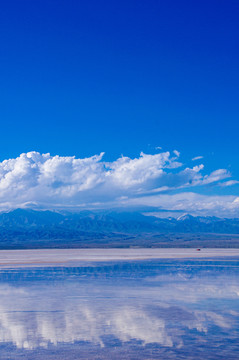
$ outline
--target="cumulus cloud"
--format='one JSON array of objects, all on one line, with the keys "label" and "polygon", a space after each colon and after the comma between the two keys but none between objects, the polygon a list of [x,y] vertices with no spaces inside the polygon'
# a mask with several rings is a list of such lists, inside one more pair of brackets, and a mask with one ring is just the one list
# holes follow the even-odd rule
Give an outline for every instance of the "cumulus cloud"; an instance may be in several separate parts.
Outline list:
[{"label": "cumulus cloud", "polygon": [[[218,169],[208,174],[203,174],[204,168],[203,164],[192,167],[185,167],[179,160],[180,153],[176,149],[172,152],[162,152],[155,154],[146,154],[141,152],[139,157],[133,158],[122,156],[114,161],[108,162],[103,160],[104,153],[81,159],[73,156],[64,157],[56,155],[42,154],[35,152],[24,153],[14,159],[3,160],[0,164],[0,209],[22,207],[28,205],[40,206],[48,208],[56,208],[69,206],[74,207],[100,206],[104,207],[110,204],[119,205],[125,201],[148,202],[150,193],[154,195],[153,202],[157,202],[159,193],[172,191],[206,185],[214,183],[232,185],[235,180],[230,180],[226,183],[220,182],[232,175],[225,169]],[[161,206],[161,202],[156,205]]]}]

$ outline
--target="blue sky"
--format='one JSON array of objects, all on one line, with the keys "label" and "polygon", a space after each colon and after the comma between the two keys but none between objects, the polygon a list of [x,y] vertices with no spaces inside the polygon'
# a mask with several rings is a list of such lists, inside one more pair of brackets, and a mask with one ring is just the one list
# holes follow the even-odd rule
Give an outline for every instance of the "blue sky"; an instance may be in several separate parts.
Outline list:
[{"label": "blue sky", "polygon": [[[187,167],[193,167],[192,157],[203,156],[203,176],[217,169],[226,169],[231,172],[232,179],[239,180],[238,154],[239,112],[239,68],[239,28],[238,24],[239,6],[238,1],[118,1],[22,1],[2,2],[0,16],[1,82],[0,117],[1,121],[0,144],[0,160],[16,158],[22,153],[33,151],[63,156],[90,157],[105,151],[104,161],[113,162],[122,155],[132,158],[138,157],[141,151],[147,154],[177,150],[181,153],[180,161]],[[204,186],[193,190],[206,195],[239,195],[239,185],[231,186]]]}]

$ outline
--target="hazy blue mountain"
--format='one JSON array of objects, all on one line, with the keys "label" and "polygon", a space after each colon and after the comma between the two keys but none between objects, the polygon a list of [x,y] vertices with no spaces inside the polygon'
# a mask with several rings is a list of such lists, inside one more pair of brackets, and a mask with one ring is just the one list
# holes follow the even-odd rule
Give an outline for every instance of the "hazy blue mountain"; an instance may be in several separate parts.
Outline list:
[{"label": "hazy blue mountain", "polygon": [[[193,238],[196,239],[208,238],[208,235],[201,235],[204,234],[212,234],[210,237],[213,241],[219,237],[213,234],[233,234],[235,239],[239,233],[239,219],[224,219],[213,217],[194,217],[188,214],[185,214],[176,218],[159,218],[152,216],[148,216],[136,211],[86,211],[75,213],[68,212],[40,211],[24,209],[17,209],[12,211],[0,214],[0,248],[23,247],[33,246],[34,247],[53,247],[104,246],[136,246],[148,246],[152,243],[155,247],[163,243],[164,246],[177,244],[181,246],[182,240],[184,245]],[[189,234],[194,234],[193,237]],[[200,237],[195,235],[200,234]]]},{"label": "hazy blue mountain", "polygon": [[5,213],[0,213],[0,227],[10,227],[8,228],[17,227],[24,227],[22,228],[32,227],[52,225],[58,224],[64,220],[64,216],[58,213],[50,211],[40,211],[20,209],[18,209]]},{"label": "hazy blue mountain", "polygon": [[52,211],[42,211],[19,209],[0,214],[0,229],[10,230],[14,229],[23,230],[50,229],[56,231],[56,229],[64,229],[70,231],[82,231],[93,232],[97,231],[106,232],[118,232],[135,233],[143,231],[156,232],[169,232],[173,231],[180,232],[191,232],[228,233],[239,234],[239,219],[225,219],[214,217],[195,217],[188,214],[185,214],[176,218],[159,218],[152,216],[147,216],[137,212],[115,211],[84,211],[77,213],[60,213]]}]

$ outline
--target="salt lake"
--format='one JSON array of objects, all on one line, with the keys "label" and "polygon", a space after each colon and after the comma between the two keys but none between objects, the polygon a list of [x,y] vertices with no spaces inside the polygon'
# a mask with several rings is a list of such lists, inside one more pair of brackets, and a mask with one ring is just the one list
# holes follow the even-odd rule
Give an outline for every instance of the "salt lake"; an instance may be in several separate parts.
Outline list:
[{"label": "salt lake", "polygon": [[115,249],[86,250],[80,250],[8,251],[0,251],[0,359],[47,359],[51,360],[104,359],[238,359],[239,349],[239,257],[238,250],[230,249],[213,249],[197,251],[196,249]]}]

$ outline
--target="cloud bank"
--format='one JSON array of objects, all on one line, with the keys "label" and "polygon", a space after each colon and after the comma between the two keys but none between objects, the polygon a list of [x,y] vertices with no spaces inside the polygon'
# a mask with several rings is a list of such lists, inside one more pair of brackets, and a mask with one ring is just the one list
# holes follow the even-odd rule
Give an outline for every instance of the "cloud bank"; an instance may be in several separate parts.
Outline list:
[{"label": "cloud bank", "polygon": [[217,184],[224,188],[236,184],[237,180],[227,180],[232,176],[227,169],[218,169],[208,174],[204,174],[204,165],[200,164],[192,167],[187,167],[179,161],[180,153],[175,149],[172,153],[164,152],[153,154],[141,153],[139,157],[134,159],[122,156],[114,161],[108,162],[103,160],[104,153],[87,158],[53,156],[36,152],[23,153],[18,158],[5,160],[0,163],[0,209],[5,210],[19,207],[32,206],[47,208],[61,208],[70,207],[74,208],[119,206],[136,205],[147,205],[170,210],[195,211],[195,202],[200,210],[222,212],[226,209],[236,213],[239,208],[239,200],[234,196],[229,197],[223,196],[214,197],[199,195],[192,192],[194,187],[204,187],[210,184]]}]

